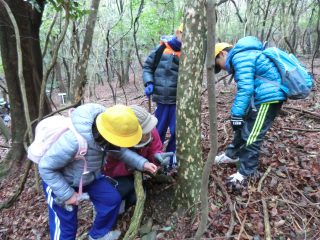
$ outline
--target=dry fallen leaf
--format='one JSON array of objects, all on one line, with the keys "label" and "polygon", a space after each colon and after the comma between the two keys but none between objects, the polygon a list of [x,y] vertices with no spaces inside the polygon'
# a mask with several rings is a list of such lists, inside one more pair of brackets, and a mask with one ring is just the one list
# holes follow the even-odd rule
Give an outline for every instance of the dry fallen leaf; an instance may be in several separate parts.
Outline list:
[{"label": "dry fallen leaf", "polygon": [[275,228],[276,227],[279,227],[285,224],[286,221],[282,219],[283,220],[280,220],[274,223]]}]

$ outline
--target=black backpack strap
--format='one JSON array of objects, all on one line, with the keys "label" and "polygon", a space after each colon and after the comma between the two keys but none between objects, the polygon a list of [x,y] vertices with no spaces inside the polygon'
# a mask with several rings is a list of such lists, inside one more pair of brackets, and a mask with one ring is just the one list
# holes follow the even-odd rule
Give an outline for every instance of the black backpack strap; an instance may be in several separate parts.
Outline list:
[{"label": "black backpack strap", "polygon": [[156,51],[154,61],[154,69],[155,71],[160,61],[162,55],[166,47],[164,43],[161,43],[161,44]]}]

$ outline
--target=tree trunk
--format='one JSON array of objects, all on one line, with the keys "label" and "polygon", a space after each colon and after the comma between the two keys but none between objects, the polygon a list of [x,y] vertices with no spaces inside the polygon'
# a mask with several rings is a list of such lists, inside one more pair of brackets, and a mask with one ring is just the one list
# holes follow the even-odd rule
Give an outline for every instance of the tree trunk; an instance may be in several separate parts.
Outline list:
[{"label": "tree trunk", "polygon": [[11,138],[11,136],[10,129],[6,125],[3,119],[2,118],[1,116],[0,119],[0,132],[4,137],[7,143]]},{"label": "tree trunk", "polygon": [[79,102],[82,100],[84,93],[85,87],[87,80],[86,72],[89,58],[90,51],[92,43],[93,35],[97,16],[100,0],[92,0],[91,8],[90,9],[92,10],[89,16],[88,21],[86,26],[86,30],[82,47],[82,52],[79,63],[78,64],[78,68],[74,84],[75,92],[74,91],[74,96],[71,98],[73,102]]},{"label": "tree trunk", "polygon": [[127,52],[125,56],[124,63],[123,80],[123,84],[125,85],[129,83],[129,74],[131,59],[132,49],[130,48],[131,49],[127,49]]},{"label": "tree trunk", "polygon": [[268,0],[266,9],[264,10],[264,14],[262,26],[262,32],[261,30],[260,40],[263,41],[265,40],[264,37],[265,30],[266,26],[267,18],[269,15],[269,9],[271,4],[271,0]]},{"label": "tree trunk", "polygon": [[312,74],[314,74],[314,61],[316,57],[318,52],[319,52],[320,42],[320,0],[318,0],[319,5],[318,8],[318,14],[316,30],[317,36],[317,40],[315,46],[314,54],[313,55],[311,64]]},{"label": "tree trunk", "polygon": [[200,200],[201,198],[201,218],[198,229],[196,235],[196,239],[200,239],[207,229],[207,221],[209,212],[208,203],[208,196],[209,178],[213,163],[216,156],[218,146],[217,137],[217,118],[216,95],[215,83],[216,81],[214,72],[215,66],[214,52],[215,42],[215,27],[216,23],[215,6],[215,0],[207,0],[206,10],[207,22],[207,50],[206,54],[207,64],[207,77],[208,99],[209,108],[210,128],[210,151],[208,155],[207,160],[203,169],[202,176],[202,182]]},{"label": "tree trunk", "polygon": [[174,199],[174,205],[179,212],[188,209],[200,200],[201,173],[203,164],[201,146],[200,142],[201,138],[200,121],[201,104],[200,104],[204,62],[204,55],[205,51],[204,46],[205,25],[204,0],[198,0],[187,3],[185,10],[185,27],[183,37],[183,44],[180,65],[177,94],[177,120],[176,124],[177,146],[177,156],[179,164],[179,169],[177,181],[177,186]]},{"label": "tree trunk", "polygon": [[306,54],[311,54],[311,30],[309,26],[307,29],[305,42],[307,43],[305,43],[306,47]]},{"label": "tree trunk", "polygon": [[124,63],[125,65],[124,56],[123,41],[124,41],[122,37],[120,40],[120,60],[119,65],[120,65],[119,69],[120,75],[121,76],[119,80],[119,84],[121,88],[122,87],[125,85],[125,70]]},{"label": "tree trunk", "polygon": [[59,89],[61,93],[66,93],[66,90],[62,76],[61,67],[61,65],[59,61],[57,61],[55,66],[56,76],[56,80],[57,80],[59,85]]},{"label": "tree trunk", "polygon": [[[23,73],[26,84],[26,92],[27,96],[33,96],[28,98],[29,111],[31,120],[37,118],[38,114],[39,101],[41,81],[42,81],[42,57],[39,38],[39,31],[41,23],[42,13],[44,6],[44,1],[37,1],[40,7],[40,12],[33,8],[29,3],[22,0],[18,1],[12,1],[6,0],[18,24],[21,38],[21,43],[23,63]],[[12,140],[17,148],[21,150],[23,144],[26,127],[26,120],[23,113],[22,95],[21,94],[18,73],[18,62],[15,36],[13,28],[9,18],[3,6],[0,4],[0,40],[2,60],[8,89],[11,108],[12,128]],[[16,152],[15,154],[7,154],[12,159],[16,161],[15,156],[22,157],[21,153]],[[45,113],[50,113],[50,107],[46,100],[45,109]],[[14,146],[11,151],[17,151]]]},{"label": "tree trunk", "polygon": [[252,18],[253,12],[252,14],[253,8],[253,1],[251,0],[246,0],[246,3],[247,7],[246,5],[245,19],[244,32],[244,36],[245,36],[251,35],[252,29],[252,25],[251,27],[252,23],[253,19],[252,20],[253,16]]}]

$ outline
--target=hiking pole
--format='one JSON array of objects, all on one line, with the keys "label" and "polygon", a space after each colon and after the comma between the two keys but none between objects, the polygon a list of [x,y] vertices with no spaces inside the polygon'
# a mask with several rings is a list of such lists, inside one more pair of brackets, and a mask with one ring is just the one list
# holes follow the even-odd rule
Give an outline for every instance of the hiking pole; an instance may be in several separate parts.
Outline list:
[{"label": "hiking pole", "polygon": [[151,114],[151,109],[152,103],[151,102],[152,98],[151,100],[151,94],[148,98],[148,110],[151,115],[152,113]]}]

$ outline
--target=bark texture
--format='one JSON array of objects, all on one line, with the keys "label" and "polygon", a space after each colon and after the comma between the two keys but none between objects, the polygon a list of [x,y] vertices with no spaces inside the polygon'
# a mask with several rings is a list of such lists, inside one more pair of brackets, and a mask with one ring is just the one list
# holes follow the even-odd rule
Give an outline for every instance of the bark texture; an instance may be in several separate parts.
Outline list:
[{"label": "bark texture", "polygon": [[203,74],[205,49],[204,51],[205,17],[204,7],[205,1],[200,0],[190,2],[186,5],[185,12],[185,25],[183,35],[183,39],[182,52],[180,62],[177,96],[177,120],[176,124],[177,152],[177,156],[179,164],[179,170],[175,195],[174,205],[179,212],[188,209],[200,200],[201,173],[203,164],[201,146],[200,142],[201,138],[200,121],[201,101],[201,90]]}]

